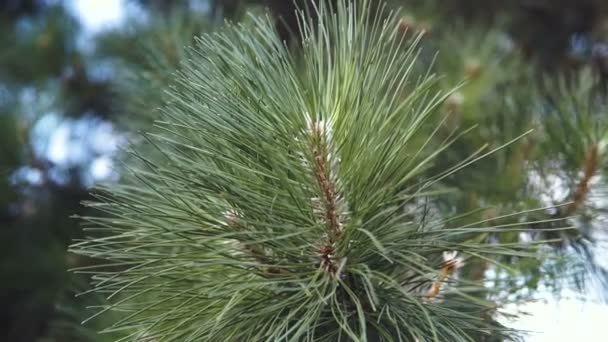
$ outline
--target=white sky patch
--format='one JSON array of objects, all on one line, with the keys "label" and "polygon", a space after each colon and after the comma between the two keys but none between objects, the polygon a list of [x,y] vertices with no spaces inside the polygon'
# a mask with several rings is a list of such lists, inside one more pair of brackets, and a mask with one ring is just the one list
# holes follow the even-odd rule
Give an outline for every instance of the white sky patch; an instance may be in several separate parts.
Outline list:
[{"label": "white sky patch", "polygon": [[119,25],[124,21],[125,17],[124,4],[125,0],[72,0],[71,3],[74,13],[80,20],[85,29],[93,33],[112,27]]},{"label": "white sky patch", "polygon": [[66,125],[62,125],[57,128],[52,134],[49,140],[47,156],[50,161],[56,164],[62,164],[66,162],[69,156],[67,146],[69,143],[70,132],[68,127]]},{"label": "white sky patch", "polygon": [[95,159],[91,164],[91,174],[95,181],[103,181],[108,179],[112,176],[113,172],[113,163],[110,157],[104,156]]},{"label": "white sky patch", "polygon": [[526,304],[519,308],[527,312],[530,316],[522,316],[513,323],[509,324],[510,327],[530,332],[525,339],[528,342],[569,342],[573,341],[588,342],[606,342],[606,336],[604,332],[605,328],[605,321],[608,316],[608,306],[595,302],[584,302],[580,300],[564,298],[558,301],[540,302]]}]

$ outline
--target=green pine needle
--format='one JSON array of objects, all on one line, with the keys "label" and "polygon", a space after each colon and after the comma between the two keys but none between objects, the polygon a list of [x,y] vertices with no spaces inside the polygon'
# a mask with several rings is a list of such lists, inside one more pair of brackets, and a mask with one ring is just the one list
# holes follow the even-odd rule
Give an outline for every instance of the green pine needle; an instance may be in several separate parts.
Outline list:
[{"label": "green pine needle", "polygon": [[[149,146],[137,145],[127,166],[130,172],[120,185],[99,189],[97,202],[89,204],[103,214],[88,218],[90,238],[72,246],[76,253],[106,261],[106,265],[80,271],[94,274],[95,289],[111,302],[93,317],[113,310],[122,317],[104,331],[125,333],[124,340],[187,341],[473,341],[485,336],[511,333],[491,320],[493,306],[456,287],[457,259],[444,260],[444,252],[459,251],[461,256],[485,258],[504,254],[536,256],[532,246],[491,244],[486,235],[522,230],[520,225],[507,224],[492,226],[487,222],[450,229],[449,220],[426,220],[416,200],[432,190],[431,186],[485,154],[484,150],[434,178],[425,173],[448,145],[436,143],[433,135],[443,120],[437,111],[449,93],[437,93],[436,79],[417,63],[417,39],[408,39],[397,29],[398,21],[394,14],[372,10],[367,1],[340,1],[335,11],[322,3],[317,9],[318,23],[302,15],[302,53],[296,55],[280,41],[270,21],[258,19],[252,27],[235,27],[200,39],[178,77],[175,86],[167,90],[167,101],[156,129],[146,135]],[[486,290],[474,284],[466,284],[473,291]]]}]

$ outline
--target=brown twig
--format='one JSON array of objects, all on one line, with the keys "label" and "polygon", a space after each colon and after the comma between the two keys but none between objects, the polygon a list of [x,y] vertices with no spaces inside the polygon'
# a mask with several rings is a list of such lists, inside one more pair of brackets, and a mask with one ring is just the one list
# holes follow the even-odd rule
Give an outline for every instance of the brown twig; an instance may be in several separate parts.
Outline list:
[{"label": "brown twig", "polygon": [[565,208],[562,216],[569,216],[574,214],[577,210],[581,208],[586,200],[591,189],[591,181],[598,171],[600,162],[600,156],[599,149],[597,144],[593,144],[588,151],[583,166],[583,174],[576,186],[575,190],[572,195],[570,203]]},{"label": "brown twig", "polygon": [[342,234],[342,225],[338,208],[338,198],[335,184],[332,182],[329,155],[327,146],[328,144],[325,128],[321,123],[317,122],[311,125],[308,132],[308,140],[313,156],[313,172],[322,194],[323,212],[324,219],[327,229],[327,239],[321,245],[319,252],[321,259],[321,267],[334,277],[339,273],[339,262],[336,256],[336,244]]},{"label": "brown twig", "polygon": [[[278,267],[272,265],[273,263],[262,247],[255,245],[238,242],[244,252],[252,258],[256,260],[260,265],[266,265],[268,273],[273,274],[284,273],[284,270]],[[239,222],[240,218],[238,213],[234,209],[229,209],[224,213],[224,217],[227,225],[238,230],[245,230],[246,228]]]},{"label": "brown twig", "polygon": [[462,259],[456,257],[455,251],[451,256],[447,257],[448,254],[444,253],[444,257],[445,261],[443,265],[440,273],[436,281],[432,285],[426,295],[426,299],[430,301],[434,299],[440,294],[441,290],[441,286],[446,280],[450,276],[459,268],[463,265]]}]

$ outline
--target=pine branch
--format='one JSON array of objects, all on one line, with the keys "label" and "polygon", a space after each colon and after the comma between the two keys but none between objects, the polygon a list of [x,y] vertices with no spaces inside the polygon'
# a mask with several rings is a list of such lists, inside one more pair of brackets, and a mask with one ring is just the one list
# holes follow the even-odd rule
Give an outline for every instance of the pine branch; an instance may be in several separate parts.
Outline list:
[{"label": "pine branch", "polygon": [[459,261],[446,250],[490,261],[495,254],[537,258],[536,244],[495,243],[483,238],[489,233],[517,233],[526,224],[514,223],[492,226],[486,221],[460,227],[443,211],[438,220],[427,220],[415,202],[433,191],[436,184],[488,154],[483,148],[432,176],[427,173],[453,140],[438,143],[434,138],[444,121],[438,113],[449,94],[437,90],[437,77],[419,66],[419,36],[410,41],[400,33],[397,14],[373,10],[369,1],[340,1],[334,9],[323,1],[314,9],[318,22],[300,13],[301,56],[286,47],[268,20],[254,18],[252,26],[234,27],[200,39],[167,94],[162,117],[147,136],[147,146],[137,146],[126,164],[125,179],[118,186],[104,188],[92,206],[104,212],[105,216],[87,218],[91,237],[72,246],[76,253],[108,261],[106,266],[93,270],[96,290],[112,301],[93,317],[112,311],[125,315],[105,331],[126,331],[128,339],[231,341],[285,340],[302,341],[441,341],[470,340],[489,331],[507,335],[512,332],[479,313],[494,308],[487,301],[471,298],[468,291],[480,291],[479,283],[471,288],[456,286]]}]

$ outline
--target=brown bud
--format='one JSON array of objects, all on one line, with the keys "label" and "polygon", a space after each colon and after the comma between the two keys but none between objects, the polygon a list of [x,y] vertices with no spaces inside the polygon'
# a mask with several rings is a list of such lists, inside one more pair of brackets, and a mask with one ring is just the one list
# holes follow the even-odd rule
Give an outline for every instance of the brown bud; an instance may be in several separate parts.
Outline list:
[{"label": "brown bud", "polygon": [[465,78],[470,79],[474,79],[478,77],[481,73],[482,69],[482,65],[479,61],[475,59],[471,59],[471,60],[466,61],[464,67],[464,72]]}]

